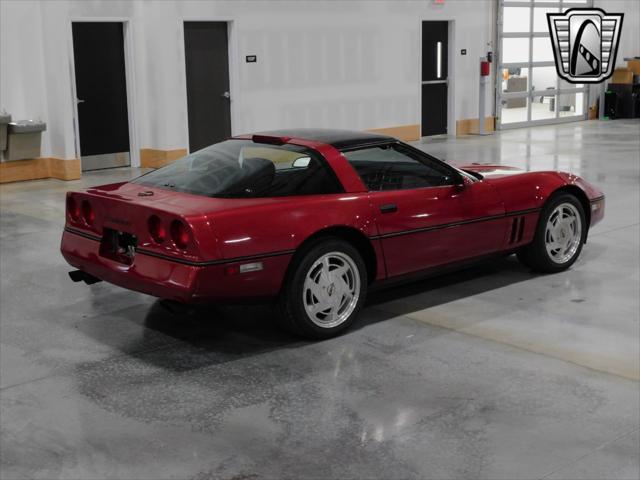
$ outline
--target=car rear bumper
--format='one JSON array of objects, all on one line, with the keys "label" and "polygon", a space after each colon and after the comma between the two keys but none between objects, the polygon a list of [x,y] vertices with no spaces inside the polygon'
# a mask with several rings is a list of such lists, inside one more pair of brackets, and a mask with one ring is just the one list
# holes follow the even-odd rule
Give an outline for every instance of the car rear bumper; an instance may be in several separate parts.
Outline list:
[{"label": "car rear bumper", "polygon": [[229,266],[239,265],[242,261],[233,261],[203,266],[186,264],[137,252],[130,266],[100,255],[100,240],[65,230],[62,238],[61,253],[71,266],[107,282],[132,290],[165,299],[169,299],[184,303],[191,303],[215,301],[222,302],[257,301],[275,297],[279,292],[291,255],[281,255],[260,259],[264,267],[262,271],[228,275],[227,271]]}]

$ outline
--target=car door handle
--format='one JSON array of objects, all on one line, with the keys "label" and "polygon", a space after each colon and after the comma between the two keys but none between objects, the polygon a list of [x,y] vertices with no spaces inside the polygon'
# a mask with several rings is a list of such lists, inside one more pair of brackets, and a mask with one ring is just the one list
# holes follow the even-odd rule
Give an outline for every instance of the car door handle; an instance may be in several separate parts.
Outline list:
[{"label": "car door handle", "polygon": [[398,208],[396,204],[391,203],[389,204],[385,204],[380,206],[380,209],[381,213],[391,213],[395,212],[399,209]]}]

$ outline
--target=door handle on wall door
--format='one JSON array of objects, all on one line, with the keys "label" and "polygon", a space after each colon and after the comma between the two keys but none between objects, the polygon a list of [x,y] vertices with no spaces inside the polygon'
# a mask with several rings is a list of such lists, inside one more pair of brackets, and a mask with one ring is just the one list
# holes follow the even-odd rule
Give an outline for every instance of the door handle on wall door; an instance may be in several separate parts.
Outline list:
[{"label": "door handle on wall door", "polygon": [[76,103],[79,104],[83,103],[86,101],[82,99],[77,99],[76,97]]},{"label": "door handle on wall door", "polygon": [[230,99],[230,93],[229,91],[225,91],[225,92],[221,94],[222,99],[223,98]]}]

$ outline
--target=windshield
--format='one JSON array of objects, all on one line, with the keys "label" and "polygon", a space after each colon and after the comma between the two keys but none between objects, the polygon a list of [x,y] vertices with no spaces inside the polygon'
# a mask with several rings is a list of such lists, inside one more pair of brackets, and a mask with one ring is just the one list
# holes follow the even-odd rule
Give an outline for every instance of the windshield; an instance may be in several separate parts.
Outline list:
[{"label": "windshield", "polygon": [[216,197],[236,197],[245,198],[275,196],[304,195],[326,193],[338,193],[341,189],[336,178],[316,152],[301,146],[288,144],[278,145],[259,144],[249,140],[227,140],[195,152],[169,165],[144,175],[133,181],[135,183],[200,195]]}]

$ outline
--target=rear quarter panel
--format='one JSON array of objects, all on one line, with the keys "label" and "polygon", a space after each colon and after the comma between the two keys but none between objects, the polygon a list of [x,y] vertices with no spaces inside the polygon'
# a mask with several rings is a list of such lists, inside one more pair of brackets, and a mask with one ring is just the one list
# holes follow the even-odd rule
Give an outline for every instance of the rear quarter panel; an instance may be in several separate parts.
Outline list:
[{"label": "rear quarter panel", "polygon": [[303,197],[285,197],[270,199],[263,203],[216,212],[209,216],[211,227],[217,239],[222,257],[228,259],[268,253],[295,250],[310,236],[323,229],[338,226],[348,226],[361,232],[366,236],[376,235],[376,227],[372,219],[372,211],[367,194],[332,194]]}]

